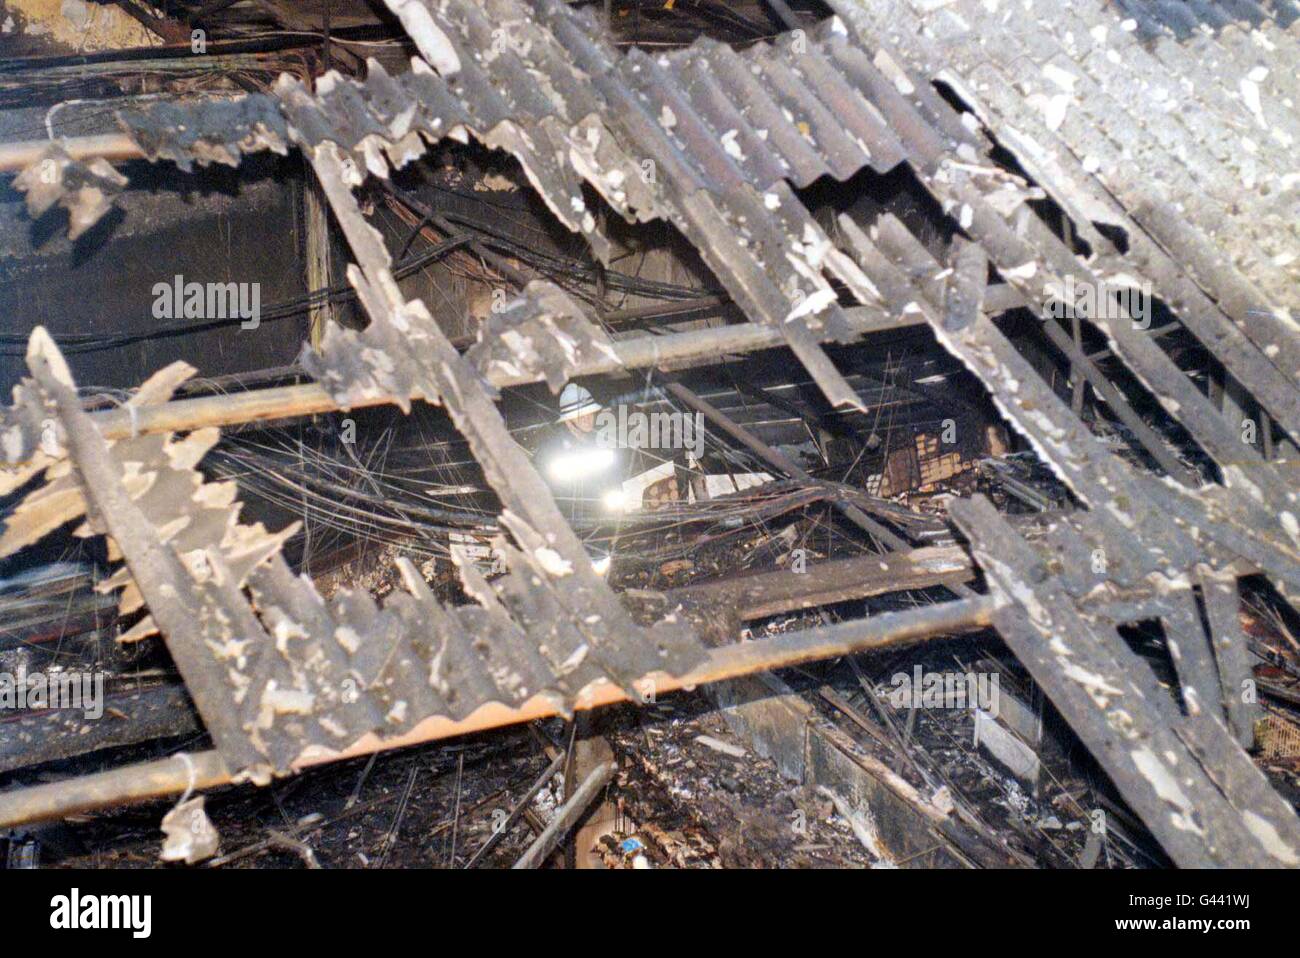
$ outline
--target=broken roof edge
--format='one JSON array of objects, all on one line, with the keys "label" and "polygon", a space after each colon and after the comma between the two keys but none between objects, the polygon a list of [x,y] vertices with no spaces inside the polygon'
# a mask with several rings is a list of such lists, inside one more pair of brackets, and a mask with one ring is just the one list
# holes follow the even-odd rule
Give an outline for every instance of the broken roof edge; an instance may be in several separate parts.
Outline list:
[{"label": "broken roof edge", "polygon": [[[886,613],[863,620],[712,649],[704,663],[679,678],[664,678],[656,690],[661,694],[766,671],[879,648],[895,647],[989,626],[1000,601],[993,596],[980,596],[920,608]],[[0,828],[180,794],[189,789],[211,789],[239,781],[214,750],[121,767],[69,780],[0,792]],[[488,703],[464,721],[428,720],[402,737],[359,742],[356,752],[321,754],[304,761],[294,769],[297,773],[319,764],[464,735],[554,715],[539,698],[512,710]],[[582,708],[596,708],[631,700],[626,692],[609,683],[594,683]]]}]

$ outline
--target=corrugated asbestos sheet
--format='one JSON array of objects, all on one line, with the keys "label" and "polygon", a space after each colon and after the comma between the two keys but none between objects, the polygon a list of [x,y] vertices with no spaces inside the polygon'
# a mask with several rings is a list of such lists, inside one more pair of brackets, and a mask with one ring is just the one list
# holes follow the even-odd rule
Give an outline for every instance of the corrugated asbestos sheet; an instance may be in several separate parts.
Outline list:
[{"label": "corrugated asbestos sheet", "polygon": [[126,186],[127,180],[102,158],[86,163],[78,162],[69,157],[59,145],[51,143],[42,158],[24,170],[14,181],[15,188],[25,194],[28,213],[34,219],[42,215],[57,202],[69,212],[69,238],[74,240],[97,222],[112,206],[112,199]]},{"label": "corrugated asbestos sheet", "polygon": [[[689,632],[670,618],[647,630],[633,625],[599,577],[570,563],[574,554],[554,531],[545,536],[512,512],[501,518],[520,547],[498,543],[509,572],[487,584],[468,558],[457,557],[465,589],[477,602],[452,609],[441,606],[409,562],[400,566],[406,588],[379,606],[365,593],[345,591],[326,604],[309,579],[293,575],[278,551],[296,526],[275,533],[239,522],[234,483],[206,483],[194,467],[216,440],[216,429],[106,443],[78,402],[68,372],[52,341],[38,332],[28,355],[33,378],[22,387],[29,404],[38,403],[48,482],[29,496],[9,521],[0,550],[5,555],[78,517],[90,515],[84,534],[106,533],[123,565],[108,587],[121,587],[124,609],[147,604],[149,628],[159,628],[209,732],[228,767],[259,777],[270,770],[286,772],[299,757],[316,750],[340,751],[367,734],[396,735],[432,716],[465,717],[490,701],[517,707],[540,693],[568,708],[581,690],[601,677],[635,690],[639,679],[659,670],[678,675],[700,661],[701,649]],[[140,388],[135,403],[165,402],[193,370],[180,366],[166,369]]]},{"label": "corrugated asbestos sheet", "polygon": [[[1288,4],[1276,4],[1274,20],[1254,4],[1073,2],[1064,5],[1046,0],[915,0],[837,0],[831,5],[848,21],[889,48],[921,76],[949,83],[1043,186],[1051,190],[1080,223],[1116,226],[1142,241],[1130,253],[1141,274],[1160,282],[1159,251],[1173,257],[1228,315],[1239,330],[1294,381],[1300,380],[1300,347],[1296,335],[1300,304],[1300,73],[1300,29]],[[1253,22],[1239,22],[1223,11],[1258,10]],[[1190,328],[1213,349],[1216,330]]]},{"label": "corrugated asbestos sheet", "polygon": [[[600,675],[625,685],[656,668],[679,674],[699,658],[699,647],[671,617],[648,631],[635,626],[591,566],[533,466],[509,437],[482,373],[501,364],[561,386],[579,358],[610,346],[571,299],[547,284],[532,284],[465,357],[456,353],[422,303],[401,297],[382,240],[364,219],[351,188],[423,154],[429,140],[472,136],[513,153],[558,218],[608,252],[584,183],[630,220],[664,217],[680,229],[753,322],[777,327],[833,402],[853,399],[817,341],[852,334],[830,283],[900,319],[923,318],[1085,507],[1029,544],[979,497],[951,509],[999,605],[997,628],[1178,865],[1300,865],[1300,822],[1244,754],[1254,716],[1249,663],[1238,624],[1238,576],[1260,572],[1294,605],[1300,598],[1300,490],[1291,442],[1300,441],[1300,339],[1292,314],[1297,290],[1295,9],[1291,3],[1049,3],[1043,0],[830,0],[835,19],[738,53],[708,40],[664,56],[613,52],[593,23],[557,0],[388,0],[423,53],[412,72],[394,78],[373,64],[364,82],[327,76],[314,93],[285,77],[272,98],[250,98],[230,117],[187,120],[185,144],[154,109],[122,118],[153,155],[229,160],[245,149],[296,143],[307,156],[357,259],[349,274],[372,321],[363,332],[332,327],[304,362],[340,405],[378,398],[406,406],[414,396],[445,406],[503,503],[510,574],[490,584],[460,564],[472,607],[443,609],[408,566],[406,591],[379,608],[362,594],[327,605],[282,563],[274,537],[231,521],[215,548],[194,548],[180,516],[230,495],[196,477],[203,437],[106,444],[77,405],[51,343],[36,342],[27,383],[0,436],[18,484],[48,466],[51,483],[20,515],[24,542],[87,508],[113,539],[230,766],[284,769],[307,748],[338,748],[373,730],[401,731],[429,714],[463,716],[489,700],[517,704],[541,690],[566,698]],[[1215,481],[1187,466],[1057,321],[1068,287],[1144,283],[1286,435],[1280,456],[1243,442],[1238,413],[1218,407],[1132,314],[1070,301],[1078,317],[1104,333],[1113,354],[1216,467]],[[896,218],[841,219],[834,244],[797,198],[794,187],[905,163],[961,231],[939,255]],[[984,300],[993,273],[1044,320],[1044,331],[1159,467],[1140,470],[1094,434],[1005,336]],[[1115,627],[1140,618],[1162,621],[1180,684],[1177,702],[1127,647]],[[1048,194],[1090,249],[1081,256],[1028,203]],[[998,147],[1011,151],[1036,186],[993,161]],[[164,401],[175,376],[164,376],[139,402]]]},{"label": "corrugated asbestos sheet", "polygon": [[[665,57],[617,53],[597,39],[600,28],[562,3],[466,2],[395,4],[429,62],[455,69],[443,77],[417,59],[414,71],[393,78],[374,62],[365,81],[324,78],[314,95],[287,76],[276,90],[294,138],[308,147],[331,141],[350,154],[358,170],[382,175],[424,153],[425,141],[472,136],[514,155],[558,219],[586,236],[602,259],[609,248],[582,192],[585,182],[629,220],[667,219],[678,227],[753,321],[778,328],[834,404],[858,404],[858,399],[818,346],[819,339],[849,340],[855,336],[830,284],[837,279],[865,304],[876,303],[873,289],[831,242],[791,190],[826,175],[845,180],[867,166],[881,173],[897,165],[905,151],[862,85],[871,65],[842,43],[843,25],[833,21],[811,36],[799,32],[741,53],[707,39]],[[175,119],[147,110],[122,116],[127,129],[156,157],[191,153],[188,143],[166,141],[163,132]],[[274,142],[279,126],[264,103],[241,111],[238,141],[261,145]],[[213,153],[221,149],[199,131],[210,117],[193,116],[185,136]]]}]

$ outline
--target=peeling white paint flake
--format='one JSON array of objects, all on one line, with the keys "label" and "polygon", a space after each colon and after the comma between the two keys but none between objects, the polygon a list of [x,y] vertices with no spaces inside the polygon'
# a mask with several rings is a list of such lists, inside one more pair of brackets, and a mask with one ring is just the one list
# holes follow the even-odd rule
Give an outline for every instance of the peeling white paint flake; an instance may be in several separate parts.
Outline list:
[{"label": "peeling white paint flake", "polygon": [[1289,511],[1283,511],[1279,517],[1282,526],[1284,530],[1293,541],[1300,545],[1300,524],[1294,514]]},{"label": "peeling white paint flake", "polygon": [[720,140],[722,147],[727,154],[738,161],[744,161],[745,157],[737,142],[738,130],[732,129],[723,134]]},{"label": "peeling white paint flake", "polygon": [[384,720],[391,724],[400,725],[405,721],[408,710],[408,703],[404,700],[400,700],[395,702],[386,715]]},{"label": "peeling white paint flake", "polygon": [[1139,773],[1150,782],[1159,798],[1176,807],[1177,811],[1170,814],[1174,828],[1200,835],[1204,832],[1196,823],[1194,817],[1194,808],[1175,777],[1149,748],[1144,746],[1132,751],[1130,755]]},{"label": "peeling white paint flake", "polygon": [[1249,810],[1243,810],[1242,816],[1245,826],[1262,844],[1266,852],[1286,866],[1300,866],[1300,857],[1295,849],[1285,842],[1272,824],[1257,814]]},{"label": "peeling white paint flake", "polygon": [[1033,278],[1037,272],[1037,262],[1031,260],[1019,266],[1004,271],[1004,277],[1008,280],[1028,280]]},{"label": "peeling white paint flake", "polygon": [[816,291],[804,298],[801,303],[796,305],[785,318],[784,322],[792,322],[807,316],[819,313],[836,301],[835,292],[829,288],[825,288]]},{"label": "peeling white paint flake", "polygon": [[454,47],[448,38],[435,24],[428,10],[419,0],[387,0],[389,8],[398,15],[407,34],[412,38],[423,57],[443,76],[452,76],[460,71],[461,63]]},{"label": "peeling white paint flake", "polygon": [[660,124],[666,129],[672,130],[676,125],[677,121],[675,114],[666,103],[662,108],[659,120]]},{"label": "peeling white paint flake", "polygon": [[[817,230],[810,223],[805,225],[802,243],[796,242],[792,245],[796,255],[803,259],[814,269],[820,269],[825,258],[831,247],[830,239]],[[792,260],[798,268],[800,263]]]},{"label": "peeling white paint flake", "polygon": [[1074,74],[1049,62],[1042,67],[1043,76],[1062,90],[1068,93],[1073,93],[1078,79]]},{"label": "peeling white paint flake", "polygon": [[1122,690],[1108,683],[1104,676],[1084,669],[1071,662],[1062,663],[1064,676],[1080,684],[1099,707],[1104,708],[1108,706],[1111,696],[1122,696]]},{"label": "peeling white paint flake", "polygon": [[1247,77],[1240,80],[1239,89],[1245,106],[1262,128],[1268,128],[1268,124],[1264,116],[1261,97],[1258,83]]},{"label": "peeling white paint flake", "polygon": [[557,578],[569,575],[574,571],[571,563],[563,558],[555,551],[546,547],[541,547],[535,551],[534,555],[541,567],[550,575]]},{"label": "peeling white paint flake", "polygon": [[582,664],[585,660],[590,652],[590,647],[585,643],[581,643],[559,667],[560,674],[566,674],[572,671]]},{"label": "peeling white paint flake", "polygon": [[1043,108],[1045,124],[1050,131],[1055,132],[1059,131],[1064,122],[1072,98],[1067,94],[1058,94],[1046,99]]},{"label": "peeling white paint flake", "polygon": [[306,715],[311,714],[314,702],[314,696],[309,692],[293,689],[278,689],[274,680],[269,680],[263,693],[261,702],[264,712],[268,710],[273,714],[291,714]]},{"label": "peeling white paint flake", "polygon": [[336,628],[334,636],[336,642],[350,655],[355,655],[360,648],[362,643],[361,638],[357,632],[349,626],[344,625]]},{"label": "peeling white paint flake", "polygon": [[1275,44],[1260,30],[1252,30],[1250,34],[1252,41],[1259,47],[1267,52],[1274,52],[1277,48]]}]

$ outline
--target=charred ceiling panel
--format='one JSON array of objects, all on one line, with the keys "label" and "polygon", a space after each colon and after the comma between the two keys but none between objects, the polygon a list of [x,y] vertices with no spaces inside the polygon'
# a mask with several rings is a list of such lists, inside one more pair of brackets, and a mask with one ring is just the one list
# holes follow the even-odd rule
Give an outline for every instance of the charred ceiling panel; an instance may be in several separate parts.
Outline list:
[{"label": "charred ceiling panel", "polygon": [[1047,570],[982,496],[956,504],[953,517],[971,537],[976,557],[996,590],[1012,598],[995,616],[1000,633],[1097,757],[1110,776],[1178,865],[1185,867],[1300,867],[1300,825],[1294,812],[1232,740],[1221,722],[1181,715],[1147,668],[1113,629],[1080,615],[1062,582]]},{"label": "charred ceiling panel", "polygon": [[503,303],[500,309],[494,310],[480,327],[475,344],[467,351],[467,357],[486,379],[494,372],[500,376],[542,378],[555,394],[585,365],[602,356],[617,360],[608,335],[588,319],[580,307],[563,291],[549,283],[535,282],[525,288],[523,297]]},{"label": "charred ceiling panel", "polygon": [[150,160],[168,159],[187,172],[197,163],[203,166],[213,162],[237,167],[244,153],[269,150],[282,154],[286,152],[287,133],[282,116],[271,101],[263,97],[251,96],[228,100],[210,100],[183,107],[164,101],[152,104],[146,109],[121,109],[116,114],[122,127],[143,150]]},{"label": "charred ceiling panel", "polygon": [[[118,171],[130,181],[95,225],[75,241],[68,237],[68,215],[58,205],[32,220],[17,182],[0,184],[0,308],[9,320],[0,347],[0,388],[9,389],[23,373],[22,356],[27,333],[40,324],[60,341],[79,380],[96,387],[129,389],[154,370],[181,358],[203,355],[203,374],[217,376],[292,363],[306,326],[306,314],[274,308],[302,297],[306,287],[295,245],[301,188],[301,164],[259,155],[236,170],[221,169],[202,184],[166,165],[125,164]],[[185,309],[195,285],[202,289],[197,308]],[[217,310],[208,309],[209,293],[221,293]],[[266,237],[279,231],[288,241],[267,243]],[[28,172],[39,177],[43,165],[38,162]]]}]

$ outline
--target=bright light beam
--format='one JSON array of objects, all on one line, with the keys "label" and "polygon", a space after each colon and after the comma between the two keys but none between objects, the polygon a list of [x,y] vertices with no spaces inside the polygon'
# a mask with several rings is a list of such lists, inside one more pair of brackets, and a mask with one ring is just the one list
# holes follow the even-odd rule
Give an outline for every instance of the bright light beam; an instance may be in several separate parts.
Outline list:
[{"label": "bright light beam", "polygon": [[547,465],[547,472],[554,481],[566,483],[574,482],[600,474],[611,467],[616,461],[615,452],[610,449],[593,447],[562,450],[553,456]]}]

